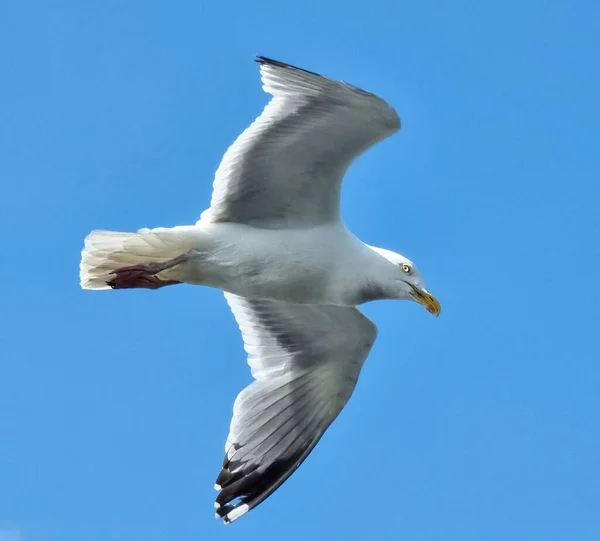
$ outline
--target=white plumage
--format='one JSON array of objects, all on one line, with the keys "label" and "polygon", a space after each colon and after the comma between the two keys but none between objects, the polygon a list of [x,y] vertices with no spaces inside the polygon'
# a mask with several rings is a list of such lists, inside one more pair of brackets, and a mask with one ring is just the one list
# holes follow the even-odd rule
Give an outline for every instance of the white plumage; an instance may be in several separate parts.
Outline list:
[{"label": "white plumage", "polygon": [[364,244],[347,229],[340,217],[340,191],[344,174],[354,159],[369,147],[400,129],[398,114],[383,99],[351,85],[259,56],[263,89],[274,96],[261,115],[228,149],[217,171],[210,208],[203,212],[197,225],[141,230],[136,233],[93,231],[86,239],[80,270],[83,289],[157,288],[181,282],[222,288],[240,328],[254,381],[236,398],[222,469],[214,486],[219,492],[215,504],[217,516],[229,523],[246,513],[274,492],[304,460],[348,401],[377,333],[375,325],[355,307],[362,303],[383,298],[416,300],[437,316],[441,307],[428,291],[414,264],[402,255]]}]

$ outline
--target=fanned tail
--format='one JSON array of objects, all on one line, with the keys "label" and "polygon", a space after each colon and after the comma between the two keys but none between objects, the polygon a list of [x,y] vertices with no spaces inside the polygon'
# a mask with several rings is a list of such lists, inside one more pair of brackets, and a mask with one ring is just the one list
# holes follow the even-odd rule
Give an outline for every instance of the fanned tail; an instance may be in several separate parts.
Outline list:
[{"label": "fanned tail", "polygon": [[135,233],[119,232],[100,230],[93,231],[86,237],[80,265],[80,284],[83,289],[100,290],[114,288],[114,281],[117,271],[144,266],[151,267],[179,258],[193,248],[192,238],[185,234],[184,228],[157,228],[155,229],[143,229]]}]

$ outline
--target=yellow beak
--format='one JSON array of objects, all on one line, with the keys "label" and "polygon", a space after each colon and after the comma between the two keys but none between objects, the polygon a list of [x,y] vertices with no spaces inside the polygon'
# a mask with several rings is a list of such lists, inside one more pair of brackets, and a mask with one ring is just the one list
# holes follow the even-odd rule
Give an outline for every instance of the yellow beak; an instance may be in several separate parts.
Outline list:
[{"label": "yellow beak", "polygon": [[441,310],[441,306],[439,302],[432,294],[425,290],[414,289],[414,297],[416,301],[424,307],[429,312],[435,316],[439,316]]}]

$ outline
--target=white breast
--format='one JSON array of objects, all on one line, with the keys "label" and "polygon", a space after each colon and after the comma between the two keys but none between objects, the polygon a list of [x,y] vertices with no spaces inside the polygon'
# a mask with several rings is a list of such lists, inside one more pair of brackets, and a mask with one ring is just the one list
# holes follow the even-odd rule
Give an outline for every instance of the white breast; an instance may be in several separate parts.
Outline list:
[{"label": "white breast", "polygon": [[352,276],[364,268],[360,260],[372,253],[340,223],[317,226],[313,228],[293,230],[260,230],[242,224],[216,223],[217,224],[199,224],[209,240],[190,264],[186,281],[216,287],[234,294],[251,298],[278,300],[297,303],[311,303],[344,304],[342,300],[348,296],[343,290],[354,286]]}]

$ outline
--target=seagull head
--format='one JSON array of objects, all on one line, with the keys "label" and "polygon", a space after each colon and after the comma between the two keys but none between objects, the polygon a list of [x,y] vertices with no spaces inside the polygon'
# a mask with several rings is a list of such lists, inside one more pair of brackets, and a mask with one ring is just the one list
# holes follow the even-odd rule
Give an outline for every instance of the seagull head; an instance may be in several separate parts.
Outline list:
[{"label": "seagull head", "polygon": [[437,317],[441,310],[440,302],[426,289],[423,278],[414,263],[404,256],[389,250],[372,246],[368,246],[374,251],[384,258],[394,266],[386,267],[387,279],[394,283],[392,291],[394,299],[412,300],[420,304],[429,312]]}]

